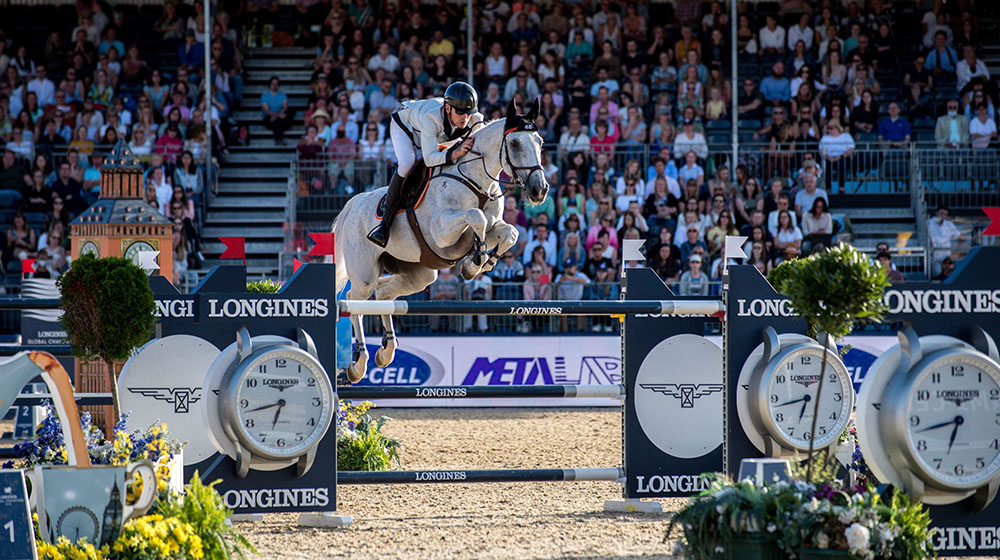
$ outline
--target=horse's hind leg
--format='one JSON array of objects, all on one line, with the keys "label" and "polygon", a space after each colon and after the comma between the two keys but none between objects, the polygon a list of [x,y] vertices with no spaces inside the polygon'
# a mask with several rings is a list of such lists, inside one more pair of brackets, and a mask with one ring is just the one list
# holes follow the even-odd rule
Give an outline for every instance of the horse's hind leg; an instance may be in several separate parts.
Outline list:
[{"label": "horse's hind leg", "polygon": [[[437,271],[428,269],[416,264],[408,266],[405,270],[388,277],[379,278],[375,295],[377,300],[392,300],[421,291],[437,279]],[[378,367],[388,366],[393,361],[395,350],[398,346],[394,331],[392,315],[382,315],[383,331],[382,346],[375,354],[375,362]]]},{"label": "horse's hind leg", "polygon": [[498,221],[495,225],[486,232],[486,243],[488,251],[489,259],[478,272],[492,272],[500,257],[516,244],[518,236],[518,230],[513,226],[502,221]]}]

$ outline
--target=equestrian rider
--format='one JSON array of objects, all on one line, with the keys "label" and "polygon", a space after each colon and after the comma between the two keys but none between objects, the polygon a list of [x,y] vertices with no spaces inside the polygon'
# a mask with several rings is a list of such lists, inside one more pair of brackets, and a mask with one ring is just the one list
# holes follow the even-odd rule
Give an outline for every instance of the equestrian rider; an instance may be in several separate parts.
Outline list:
[{"label": "equestrian rider", "polygon": [[439,97],[424,100],[404,101],[396,112],[392,114],[390,133],[398,165],[389,185],[381,220],[378,226],[368,234],[368,239],[383,248],[388,242],[393,219],[404,197],[402,191],[404,179],[414,165],[417,155],[421,155],[428,168],[451,164],[468,153],[473,146],[473,138],[457,141],[469,133],[475,124],[483,121],[483,115],[478,112],[478,94],[472,86],[464,82],[458,81],[451,84],[446,90],[443,98]]}]

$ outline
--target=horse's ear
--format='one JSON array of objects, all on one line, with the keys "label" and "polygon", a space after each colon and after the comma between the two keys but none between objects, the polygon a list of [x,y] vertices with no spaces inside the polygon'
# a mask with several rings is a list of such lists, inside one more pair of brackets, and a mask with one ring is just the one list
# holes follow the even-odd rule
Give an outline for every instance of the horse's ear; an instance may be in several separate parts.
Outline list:
[{"label": "horse's ear", "polygon": [[512,98],[507,107],[506,114],[505,131],[516,127],[519,121],[515,102]]},{"label": "horse's ear", "polygon": [[540,100],[536,97],[534,101],[530,110],[524,115],[524,119],[528,121],[534,122],[537,118],[540,111]]}]

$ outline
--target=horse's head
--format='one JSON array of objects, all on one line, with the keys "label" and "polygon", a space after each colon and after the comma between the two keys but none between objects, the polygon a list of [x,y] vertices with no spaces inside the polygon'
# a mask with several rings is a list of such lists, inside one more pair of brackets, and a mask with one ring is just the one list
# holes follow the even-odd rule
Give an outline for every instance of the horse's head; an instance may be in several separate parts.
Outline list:
[{"label": "horse's head", "polygon": [[513,100],[508,104],[504,128],[504,137],[502,146],[501,161],[504,171],[511,176],[514,182],[524,188],[528,201],[534,204],[541,204],[546,198],[549,188],[541,162],[541,149],[543,140],[538,131],[535,121],[541,108],[537,98],[527,114],[518,114],[516,106]]}]

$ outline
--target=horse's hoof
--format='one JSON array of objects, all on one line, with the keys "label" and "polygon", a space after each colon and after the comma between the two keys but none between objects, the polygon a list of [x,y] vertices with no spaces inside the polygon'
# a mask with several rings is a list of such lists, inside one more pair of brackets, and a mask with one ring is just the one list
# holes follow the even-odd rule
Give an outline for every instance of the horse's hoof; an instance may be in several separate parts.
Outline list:
[{"label": "horse's hoof", "polygon": [[467,259],[463,264],[461,268],[461,274],[464,280],[469,281],[473,280],[477,276],[479,272],[481,267],[475,264],[471,259]]},{"label": "horse's hoof", "polygon": [[391,364],[394,358],[394,350],[390,350],[386,348],[380,348],[376,351],[375,358],[375,364],[379,367],[385,367]]},{"label": "horse's hoof", "polygon": [[364,361],[358,361],[347,366],[347,373],[348,381],[353,384],[358,382],[366,376],[366,366],[367,360]]}]

